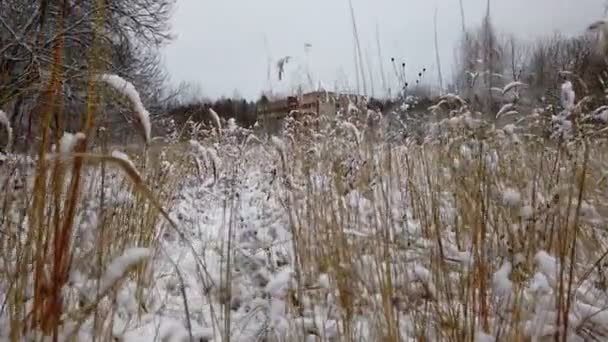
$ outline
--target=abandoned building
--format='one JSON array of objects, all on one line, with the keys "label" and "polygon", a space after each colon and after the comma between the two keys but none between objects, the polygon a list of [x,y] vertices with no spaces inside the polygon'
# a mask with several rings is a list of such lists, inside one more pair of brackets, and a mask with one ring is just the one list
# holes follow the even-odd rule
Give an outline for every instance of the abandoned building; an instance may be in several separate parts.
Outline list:
[{"label": "abandoned building", "polygon": [[272,101],[262,102],[258,104],[258,117],[265,119],[282,119],[294,111],[302,113],[314,113],[318,115],[332,115],[341,109],[348,109],[349,103],[360,104],[364,97],[359,95],[322,91],[316,91],[305,93],[298,96],[292,96]]}]

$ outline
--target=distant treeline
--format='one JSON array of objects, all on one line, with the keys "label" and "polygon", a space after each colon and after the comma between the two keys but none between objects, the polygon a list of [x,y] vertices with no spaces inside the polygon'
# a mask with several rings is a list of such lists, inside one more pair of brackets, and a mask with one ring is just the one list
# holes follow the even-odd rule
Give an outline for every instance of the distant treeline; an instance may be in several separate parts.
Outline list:
[{"label": "distant treeline", "polygon": [[197,102],[186,104],[177,104],[170,107],[168,111],[168,116],[174,121],[176,125],[180,126],[184,124],[188,121],[199,122],[209,122],[211,119],[209,112],[209,107],[217,112],[220,118],[227,120],[233,117],[239,125],[245,127],[252,127],[255,123],[257,119],[257,106],[255,102],[249,101],[241,99],[222,98],[214,101]]},{"label": "distant treeline", "polygon": [[[208,109],[212,108],[219,115],[221,119],[227,120],[231,118],[235,119],[238,125],[249,128],[253,126],[258,119],[257,114],[259,105],[269,101],[264,95],[256,101],[249,101],[242,99],[223,98],[213,101],[199,101],[187,104],[175,104],[171,105],[167,112],[168,116],[173,120],[177,126],[184,125],[187,121],[198,122],[210,122],[212,119]],[[395,102],[391,100],[383,100],[372,98],[368,101],[367,108],[383,112],[391,110],[395,107]]]}]

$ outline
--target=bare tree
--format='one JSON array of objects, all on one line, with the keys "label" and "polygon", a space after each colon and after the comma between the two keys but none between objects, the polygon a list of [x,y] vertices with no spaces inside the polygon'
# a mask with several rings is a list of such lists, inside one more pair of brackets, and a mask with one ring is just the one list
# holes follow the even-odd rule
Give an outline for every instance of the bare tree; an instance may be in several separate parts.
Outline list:
[{"label": "bare tree", "polygon": [[[85,84],[91,71],[91,50],[100,53],[96,68],[100,71],[115,73],[129,79],[139,87],[147,100],[157,98],[165,77],[158,56],[158,48],[170,38],[168,25],[174,0],[119,0],[104,2],[89,0],[76,1],[70,0],[57,1],[39,0],[27,1],[9,0],[0,2],[0,107],[11,113],[11,120],[16,129],[26,125],[31,134],[32,125],[36,120],[36,113],[31,113],[43,99],[42,90],[49,81],[53,67],[61,68],[61,94],[66,105],[77,108],[83,104]],[[61,47],[62,58],[59,66],[52,54]],[[70,124],[68,120],[58,125]]]}]

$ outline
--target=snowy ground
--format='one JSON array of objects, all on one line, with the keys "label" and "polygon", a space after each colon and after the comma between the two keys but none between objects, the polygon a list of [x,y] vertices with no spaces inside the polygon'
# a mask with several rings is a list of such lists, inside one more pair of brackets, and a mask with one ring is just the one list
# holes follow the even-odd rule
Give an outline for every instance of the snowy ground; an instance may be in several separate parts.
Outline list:
[{"label": "snowy ground", "polygon": [[[316,126],[289,122],[279,137],[256,136],[229,126],[218,137],[192,142],[178,151],[183,160],[160,156],[158,168],[141,172],[152,188],[162,194],[163,179],[171,190],[163,200],[170,220],[164,219],[117,170],[109,169],[103,192],[99,192],[100,168],[87,170],[87,190],[79,208],[70,281],[63,288],[66,312],[62,326],[63,337],[78,333],[78,341],[93,340],[93,336],[122,341],[247,341],[379,341],[450,340],[454,341],[551,340],[558,334],[571,341],[608,339],[608,298],[604,273],[607,235],[605,229],[608,155],[602,152],[601,141],[573,141],[558,148],[537,142],[516,130],[498,130],[465,110],[431,126],[422,145],[409,141],[383,137],[385,120],[375,112],[357,120],[335,118]],[[11,279],[18,275],[12,252],[29,249],[17,239],[3,243],[0,286],[0,340],[8,340],[12,317],[22,317],[14,295],[23,289],[26,313],[32,304],[30,277],[20,277],[23,287],[13,288]],[[33,165],[30,161],[20,171],[0,179],[15,189],[31,189]],[[16,197],[6,216],[12,220],[7,233],[28,228],[22,209],[27,198]],[[117,240],[105,244],[99,232],[104,226],[99,211],[104,205],[121,217],[110,225]],[[103,245],[112,257],[100,266],[92,261]],[[143,263],[147,266],[135,273],[132,268]]]},{"label": "snowy ground", "polygon": [[[173,326],[182,326],[170,333],[187,335],[184,325],[185,311],[179,280],[172,265],[163,259],[170,258],[178,265],[184,277],[185,293],[190,312],[193,334],[211,340],[222,341],[221,332],[225,315],[223,302],[230,310],[231,330],[231,341],[250,341],[263,334],[273,315],[280,317],[280,299],[272,299],[272,295],[279,296],[289,283],[291,269],[289,265],[289,249],[283,245],[289,243],[287,216],[271,192],[271,163],[259,165],[256,161],[235,179],[228,175],[221,176],[217,184],[206,184],[195,178],[189,179],[183,190],[179,192],[177,202],[171,212],[171,216],[184,231],[191,245],[168,231],[162,245],[165,252],[155,267],[156,288],[158,301],[156,314],[150,315],[148,323],[136,323],[140,328],[127,332],[126,339],[150,341],[157,334],[158,328],[171,330]],[[225,289],[226,259],[228,254],[232,256],[231,294]],[[232,232],[233,246],[228,246],[227,239]],[[230,248],[232,253],[225,253]]]}]

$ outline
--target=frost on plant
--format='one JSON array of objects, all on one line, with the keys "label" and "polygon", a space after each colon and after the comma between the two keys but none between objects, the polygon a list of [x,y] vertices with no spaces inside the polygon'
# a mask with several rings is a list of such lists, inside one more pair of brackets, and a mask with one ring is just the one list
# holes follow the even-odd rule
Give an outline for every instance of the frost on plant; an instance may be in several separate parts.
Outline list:
[{"label": "frost on plant", "polygon": [[526,84],[518,81],[515,81],[508,84],[502,89],[502,93],[505,94],[506,94],[515,89],[528,86]]},{"label": "frost on plant", "polygon": [[272,136],[271,139],[271,141],[274,146],[281,155],[283,156],[285,155],[285,151],[286,149],[284,141],[280,139],[280,138],[276,136]]},{"label": "frost on plant", "polygon": [[117,150],[113,150],[115,151],[112,151],[111,156],[124,162],[133,170],[137,170],[134,163],[132,161],[128,156],[128,155],[123,152]]},{"label": "frost on plant", "polygon": [[129,248],[122,255],[112,260],[101,277],[100,295],[104,293],[121,279],[130,269],[146,260],[152,256],[152,251],[147,248]]},{"label": "frost on plant", "polygon": [[561,85],[561,101],[562,107],[566,110],[570,110],[574,108],[575,102],[575,92],[574,92],[572,83],[569,81],[567,81]]},{"label": "frost on plant", "polygon": [[143,129],[145,139],[148,144],[151,140],[151,128],[150,115],[148,111],[145,107],[136,88],[129,82],[117,75],[105,74],[98,77],[98,79],[108,84],[116,90],[126,96],[130,101],[137,116],[137,118]]},{"label": "frost on plant", "polygon": [[496,115],[496,117],[497,119],[501,117],[503,115],[509,112],[515,106],[511,103],[508,103],[503,106]]},{"label": "frost on plant", "polygon": [[78,142],[85,139],[84,133],[80,132],[73,134],[66,131],[60,140],[59,145],[59,152],[62,157],[68,157],[71,152],[73,152],[75,147]]},{"label": "frost on plant", "polygon": [[502,200],[505,205],[512,207],[517,207],[521,202],[521,194],[516,190],[512,188],[506,188],[502,193]]},{"label": "frost on plant", "polygon": [[11,147],[13,139],[13,133],[10,121],[8,117],[4,111],[0,110],[0,125],[2,125],[7,133],[7,141],[5,147],[5,151],[9,151]]},{"label": "frost on plant", "polygon": [[493,285],[495,293],[499,296],[506,296],[510,295],[513,285],[510,279],[510,275],[512,270],[512,266],[510,262],[505,262],[500,268],[493,276]]},{"label": "frost on plant", "polygon": [[219,133],[221,133],[221,129],[222,129],[220,118],[216,111],[212,108],[209,108],[209,111],[212,117],[214,123],[217,128]]}]

